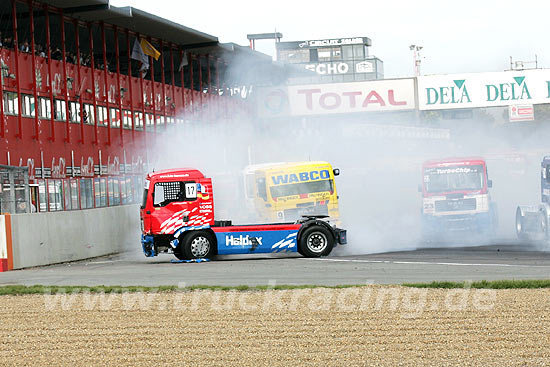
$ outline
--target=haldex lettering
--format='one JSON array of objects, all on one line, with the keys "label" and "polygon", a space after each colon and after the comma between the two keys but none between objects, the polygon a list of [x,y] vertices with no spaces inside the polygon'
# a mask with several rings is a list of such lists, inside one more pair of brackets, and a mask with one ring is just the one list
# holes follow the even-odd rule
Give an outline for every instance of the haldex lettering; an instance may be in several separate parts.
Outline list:
[{"label": "haldex lettering", "polygon": [[230,236],[226,236],[226,246],[258,246],[262,245],[262,237],[250,237],[249,235],[243,236],[244,235],[239,235],[238,237],[231,235]]}]

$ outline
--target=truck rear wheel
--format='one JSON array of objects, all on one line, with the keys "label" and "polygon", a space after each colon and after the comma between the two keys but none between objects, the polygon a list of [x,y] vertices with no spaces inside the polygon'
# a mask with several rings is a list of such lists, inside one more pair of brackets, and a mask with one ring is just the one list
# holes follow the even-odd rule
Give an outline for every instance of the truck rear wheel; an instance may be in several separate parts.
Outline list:
[{"label": "truck rear wheel", "polygon": [[522,213],[520,208],[518,207],[516,211],[516,232],[518,239],[522,239],[522,240],[527,238],[527,236],[524,229],[523,218]]},{"label": "truck rear wheel", "polygon": [[541,224],[542,242],[543,244],[545,249],[550,249],[549,235],[547,218],[546,214],[544,211],[540,212],[541,221],[540,226]]},{"label": "truck rear wheel", "polygon": [[325,228],[321,226],[313,226],[306,229],[301,236],[299,247],[302,255],[306,257],[319,257],[329,255],[334,245],[334,240],[332,234]]},{"label": "truck rear wheel", "polygon": [[209,258],[213,255],[215,243],[210,234],[204,231],[192,231],[187,233],[182,242],[179,248],[179,254],[178,258],[187,260],[192,259],[205,258]]}]

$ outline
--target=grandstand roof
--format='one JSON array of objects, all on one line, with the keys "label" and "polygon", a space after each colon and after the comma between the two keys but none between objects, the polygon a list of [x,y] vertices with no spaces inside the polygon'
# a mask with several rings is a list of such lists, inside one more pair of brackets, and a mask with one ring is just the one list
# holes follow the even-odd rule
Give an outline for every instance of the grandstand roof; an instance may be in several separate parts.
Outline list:
[{"label": "grandstand roof", "polygon": [[87,21],[102,21],[145,35],[171,42],[181,46],[192,47],[198,47],[218,44],[218,38],[214,36],[204,33],[132,7],[117,7],[110,5],[108,0],[42,0],[42,2],[58,8],[63,9],[65,14]]}]

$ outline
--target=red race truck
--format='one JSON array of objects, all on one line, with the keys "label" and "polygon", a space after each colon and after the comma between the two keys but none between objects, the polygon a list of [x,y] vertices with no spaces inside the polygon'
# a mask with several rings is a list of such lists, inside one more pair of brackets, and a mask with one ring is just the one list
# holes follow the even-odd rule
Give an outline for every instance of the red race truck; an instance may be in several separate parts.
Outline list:
[{"label": "red race truck", "polygon": [[264,253],[297,252],[306,257],[316,257],[328,255],[336,244],[346,244],[346,230],[340,229],[324,220],[325,216],[306,216],[295,222],[267,224],[233,225],[228,220],[216,221],[214,215],[213,187],[211,179],[204,176],[199,170],[188,168],[156,171],[147,175],[142,203],[140,211],[142,230],[142,248],[146,257],[156,256],[160,253],[172,253],[179,259],[185,260],[205,258],[209,258],[214,255]]},{"label": "red race truck", "polygon": [[473,237],[480,234],[493,235],[497,222],[497,214],[495,205],[491,200],[490,189],[493,183],[488,177],[486,162],[484,158],[454,158],[439,160],[431,160],[424,163],[422,168],[423,184],[418,188],[422,195],[422,216],[423,232],[425,239],[445,239],[455,234],[462,238]]}]

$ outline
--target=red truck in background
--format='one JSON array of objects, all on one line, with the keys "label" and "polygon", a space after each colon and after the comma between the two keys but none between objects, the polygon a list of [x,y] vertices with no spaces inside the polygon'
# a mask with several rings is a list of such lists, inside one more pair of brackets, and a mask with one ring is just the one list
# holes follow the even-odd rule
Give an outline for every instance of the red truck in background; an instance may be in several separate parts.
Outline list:
[{"label": "red truck in background", "polygon": [[346,244],[346,231],[335,226],[324,220],[325,216],[306,216],[295,222],[268,224],[234,225],[229,220],[216,221],[214,214],[214,202],[212,182],[210,178],[206,178],[199,170],[187,168],[156,171],[147,175],[142,203],[140,211],[142,230],[142,248],[146,257],[156,256],[160,253],[173,253],[177,258],[186,260],[193,259],[208,258],[214,255],[262,253],[297,252],[306,257],[316,257],[328,255],[336,244]]},{"label": "red truck in background", "polygon": [[464,238],[477,235],[492,235],[496,227],[497,221],[497,214],[495,205],[492,201],[489,189],[493,186],[488,176],[486,161],[482,158],[454,158],[438,160],[431,160],[424,163],[422,168],[423,182],[419,189],[422,194],[422,222],[424,239],[433,239],[444,240],[456,234]]}]

